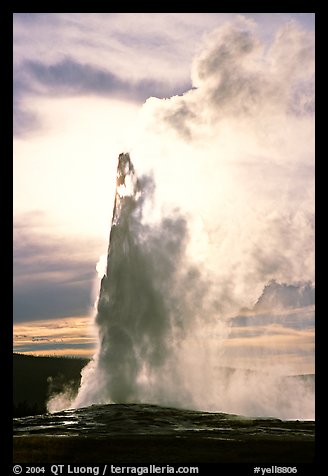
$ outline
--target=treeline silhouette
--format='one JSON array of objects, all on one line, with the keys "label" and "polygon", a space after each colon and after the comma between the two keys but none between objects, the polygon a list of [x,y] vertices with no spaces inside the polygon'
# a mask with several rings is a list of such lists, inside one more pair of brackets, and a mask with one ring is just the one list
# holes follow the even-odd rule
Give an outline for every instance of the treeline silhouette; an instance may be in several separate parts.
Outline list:
[{"label": "treeline silhouette", "polygon": [[81,377],[80,373],[83,367],[88,363],[88,359],[72,357],[40,356],[34,356],[14,353],[13,356],[13,417],[19,417],[47,413],[46,404],[50,395],[62,392],[68,385],[74,393],[78,389]]}]

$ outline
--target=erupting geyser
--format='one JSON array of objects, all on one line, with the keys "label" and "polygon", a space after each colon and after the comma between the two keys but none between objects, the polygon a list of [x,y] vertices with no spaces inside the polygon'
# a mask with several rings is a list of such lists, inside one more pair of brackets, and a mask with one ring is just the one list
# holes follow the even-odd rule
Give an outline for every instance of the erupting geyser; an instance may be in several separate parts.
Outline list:
[{"label": "erupting geyser", "polygon": [[90,366],[85,370],[80,391],[75,405],[97,402],[135,402],[147,397],[152,400],[158,392],[162,394],[162,389],[158,387],[158,383],[165,380],[161,375],[165,370],[165,365],[172,351],[172,331],[177,328],[179,317],[175,316],[175,322],[171,322],[171,315],[168,301],[164,299],[166,283],[171,282],[182,250],[183,241],[186,231],[185,221],[181,218],[164,220],[161,227],[152,230],[141,223],[145,190],[150,194],[154,185],[149,177],[136,178],[133,165],[128,154],[120,154],[117,169],[116,189],[108,253],[106,274],[102,278],[98,302],[96,322],[99,329],[99,350]]},{"label": "erupting geyser", "polygon": [[[243,331],[248,336],[253,333],[257,322],[269,322],[269,329],[275,329],[284,320],[291,328],[311,321],[314,302],[314,288],[310,285],[284,285],[272,281],[264,289],[261,297],[252,309],[245,309],[232,316],[224,315],[216,297],[215,282],[204,279],[202,271],[192,264],[186,254],[189,239],[187,223],[179,212],[155,225],[146,224],[143,215],[145,201],[152,197],[155,188],[153,179],[147,175],[137,178],[129,154],[120,154],[117,167],[116,190],[105,274],[102,279],[97,304],[96,323],[99,335],[98,348],[91,362],[83,369],[80,389],[70,407],[80,407],[98,403],[148,403],[209,411],[235,413],[251,416],[270,416],[291,419],[314,419],[314,397],[313,376],[301,377],[289,377],[288,364],[283,373],[280,365],[275,367],[274,353],[268,367],[262,364],[267,355],[258,354],[260,364],[257,369],[247,370],[247,358],[254,357],[257,347],[245,348],[240,356],[246,363],[242,369],[230,364],[225,349],[237,349],[225,345],[232,331],[237,335]],[[50,411],[62,409],[65,404],[60,406],[61,396],[56,396],[47,404]],[[300,320],[294,308],[302,315]]]}]

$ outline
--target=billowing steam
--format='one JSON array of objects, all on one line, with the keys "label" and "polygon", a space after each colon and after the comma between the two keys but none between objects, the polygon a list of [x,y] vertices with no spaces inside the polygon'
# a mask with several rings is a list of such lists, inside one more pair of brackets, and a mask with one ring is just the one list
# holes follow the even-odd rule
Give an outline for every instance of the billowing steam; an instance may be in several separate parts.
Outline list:
[{"label": "billowing steam", "polygon": [[[205,282],[199,271],[194,267],[186,266],[185,252],[188,234],[186,221],[177,214],[176,218],[164,219],[157,228],[142,224],[142,212],[147,193],[151,195],[154,185],[149,177],[136,178],[129,154],[121,154],[119,158],[116,193],[109,247],[106,274],[102,277],[96,321],[99,331],[99,348],[91,363],[83,370],[81,387],[73,406],[84,406],[94,403],[144,402],[255,415],[271,415],[289,418],[312,418],[313,389],[311,382],[284,376],[277,370],[247,371],[223,366],[221,360],[224,353],[224,343],[231,327],[229,320],[220,319],[219,304],[208,297],[213,294],[209,281]],[[280,291],[283,286],[272,283],[264,292],[253,310],[272,309],[271,295]],[[292,297],[292,305],[313,305],[310,286],[303,288],[303,303]],[[288,287],[289,293],[301,299],[298,288]]]},{"label": "billowing steam", "polygon": [[141,130],[133,150],[133,162],[141,176],[137,177],[128,153],[119,156],[116,193],[106,270],[101,282],[96,319],[99,335],[99,346],[93,359],[83,371],[81,386],[72,406],[77,407],[97,403],[122,402],[143,402],[249,415],[304,419],[314,419],[314,387],[311,375],[314,370],[314,217],[313,38],[293,23],[284,26],[269,45],[256,36],[254,25],[240,18],[236,25],[226,25],[208,36],[195,58],[192,71],[193,88],[182,95],[163,100],[151,98],[144,105],[141,117]]},{"label": "billowing steam", "polygon": [[[189,402],[188,391],[181,379],[178,367],[174,364],[176,351],[185,339],[190,326],[189,321],[195,318],[196,309],[189,309],[184,295],[191,291],[199,295],[199,313],[202,303],[202,297],[206,292],[199,278],[199,273],[194,269],[182,266],[187,234],[186,221],[178,215],[174,218],[165,218],[157,228],[142,224],[142,213],[144,201],[153,192],[154,184],[150,177],[136,178],[133,165],[128,154],[121,154],[119,158],[117,177],[117,187],[112,222],[106,272],[102,279],[96,320],[99,330],[100,342],[98,351],[92,363],[84,370],[82,384],[75,405],[84,405],[96,402],[126,402],[147,401],[180,404],[181,390]],[[169,385],[171,379],[179,391]]]}]

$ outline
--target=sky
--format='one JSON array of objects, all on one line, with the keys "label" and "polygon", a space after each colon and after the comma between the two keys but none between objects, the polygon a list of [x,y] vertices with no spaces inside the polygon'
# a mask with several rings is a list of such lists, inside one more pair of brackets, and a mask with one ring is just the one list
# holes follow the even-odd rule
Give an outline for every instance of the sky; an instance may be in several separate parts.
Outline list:
[{"label": "sky", "polygon": [[139,174],[152,174],[156,185],[154,200],[145,212],[145,220],[154,225],[166,214],[182,213],[188,220],[189,232],[187,254],[201,271],[211,296],[218,304],[215,318],[230,324],[224,344],[225,364],[250,367],[266,361],[291,362],[291,372],[314,372],[314,13],[294,13],[14,13],[13,18],[14,86],[13,110],[14,296],[14,351],[42,355],[71,355],[92,357],[96,343],[96,330],[93,323],[103,260],[107,250],[115,188],[117,158],[120,152],[129,152]]}]

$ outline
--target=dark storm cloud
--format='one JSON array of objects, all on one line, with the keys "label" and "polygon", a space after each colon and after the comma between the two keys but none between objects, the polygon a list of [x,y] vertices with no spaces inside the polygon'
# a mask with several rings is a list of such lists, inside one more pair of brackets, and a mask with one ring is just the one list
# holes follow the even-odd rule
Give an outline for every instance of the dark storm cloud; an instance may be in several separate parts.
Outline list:
[{"label": "dark storm cloud", "polygon": [[50,236],[41,236],[31,233],[25,228],[18,224],[14,229],[14,261],[13,265],[14,273],[13,305],[15,322],[70,316],[86,315],[89,311],[92,304],[91,297],[93,282],[95,275],[95,264],[97,257],[91,258],[88,252],[88,258],[76,255],[76,249],[88,249],[88,243],[78,243],[56,241]]}]

